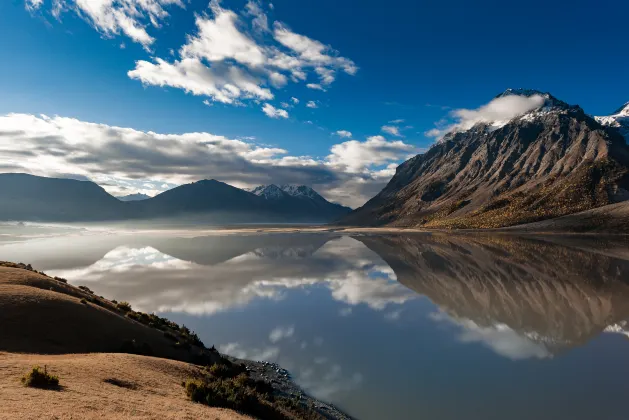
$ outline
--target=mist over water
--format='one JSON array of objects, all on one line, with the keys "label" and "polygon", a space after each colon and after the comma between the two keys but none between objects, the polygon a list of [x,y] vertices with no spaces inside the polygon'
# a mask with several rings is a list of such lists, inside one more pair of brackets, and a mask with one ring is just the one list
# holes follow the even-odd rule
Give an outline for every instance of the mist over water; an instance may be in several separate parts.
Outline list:
[{"label": "mist over water", "polygon": [[558,419],[625,418],[625,398],[629,389],[629,250],[625,239],[562,237],[523,238],[500,235],[392,234],[387,235],[299,234],[209,234],[190,231],[124,233],[119,230],[21,226],[1,227],[0,260],[27,262],[50,275],[65,277],[73,284],[84,285],[107,298],[129,301],[136,310],[159,313],[198,332],[204,342],[235,356],[280,363],[307,392],[333,403],[359,419]]}]

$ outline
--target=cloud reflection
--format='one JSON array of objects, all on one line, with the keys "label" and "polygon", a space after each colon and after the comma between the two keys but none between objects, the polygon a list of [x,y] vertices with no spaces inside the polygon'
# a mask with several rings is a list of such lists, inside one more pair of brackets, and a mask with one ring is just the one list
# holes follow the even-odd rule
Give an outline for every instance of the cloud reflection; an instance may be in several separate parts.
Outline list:
[{"label": "cloud reflection", "polygon": [[152,246],[119,246],[107,253],[103,258],[88,266],[63,270],[51,270],[50,274],[88,285],[100,294],[130,301],[137,309],[148,312],[180,312],[197,315],[209,315],[246,305],[255,299],[282,300],[290,290],[305,290],[313,286],[323,286],[328,289],[335,300],[351,306],[363,304],[374,310],[384,310],[390,305],[400,305],[414,298],[416,294],[398,283],[393,270],[372,251],[356,240],[346,237],[324,240],[322,246],[320,236],[315,243],[289,247],[273,244],[274,237],[268,236],[269,244],[211,264],[200,264],[171,256]]}]

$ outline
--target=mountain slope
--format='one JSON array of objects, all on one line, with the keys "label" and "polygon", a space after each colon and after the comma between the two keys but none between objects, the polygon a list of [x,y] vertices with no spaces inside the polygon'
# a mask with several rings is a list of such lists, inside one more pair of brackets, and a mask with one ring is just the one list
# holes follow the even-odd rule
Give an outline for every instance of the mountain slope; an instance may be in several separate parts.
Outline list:
[{"label": "mountain slope", "polygon": [[340,223],[351,225],[386,225],[458,228],[493,228],[537,221],[591,209],[629,198],[629,148],[620,134],[601,125],[577,106],[571,106],[546,93],[524,90],[509,90],[499,96],[541,94],[545,100],[542,106],[502,124],[480,123],[465,131],[449,133],[428,151],[409,160],[398,167],[395,175],[382,192],[345,218]]},{"label": "mountain slope", "polygon": [[262,217],[272,211],[265,200],[251,193],[215,180],[204,180],[180,186],[164,192],[147,200],[131,202],[140,217],[147,218],[164,218],[178,216],[195,216],[212,214],[226,220],[246,220],[246,215]]},{"label": "mountain slope", "polygon": [[131,207],[108,194],[103,188],[92,182],[67,179],[45,178],[26,174],[0,174],[0,220],[30,220],[53,221],[86,221],[119,219],[131,216]]},{"label": "mountain slope", "polygon": [[255,188],[250,192],[264,199],[278,212],[311,221],[332,221],[336,220],[350,212],[352,209],[328,201],[310,187],[304,186],[284,185],[280,187],[272,184],[270,185],[263,185]]},{"label": "mountain slope", "polygon": [[621,107],[612,114],[608,116],[597,116],[593,118],[602,125],[607,126],[618,131],[625,139],[629,144],[629,101]]}]

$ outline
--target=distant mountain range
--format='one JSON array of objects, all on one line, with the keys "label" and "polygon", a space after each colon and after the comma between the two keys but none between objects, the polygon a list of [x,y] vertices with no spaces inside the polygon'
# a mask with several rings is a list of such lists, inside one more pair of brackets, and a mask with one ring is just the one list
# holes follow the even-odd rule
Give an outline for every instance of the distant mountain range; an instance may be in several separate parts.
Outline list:
[{"label": "distant mountain range", "polygon": [[141,193],[137,193],[135,194],[131,194],[124,196],[119,196],[115,198],[117,198],[121,201],[136,201],[145,200],[151,198],[150,196]]},{"label": "distant mountain range", "polygon": [[[175,219],[216,223],[317,223],[334,221],[352,210],[329,202],[309,187],[303,186],[282,186],[282,196],[274,199],[270,195],[260,194],[260,189],[255,193],[243,190],[215,180],[205,180],[177,187],[153,197],[144,198],[141,194],[117,198],[107,193],[104,189],[93,182],[40,177],[26,174],[0,174],[0,220],[73,222],[78,221],[104,221],[158,219]],[[269,189],[275,186],[263,187]]]},{"label": "distant mountain range", "polygon": [[543,102],[538,108],[510,120],[479,123],[467,130],[450,132],[425,153],[414,157],[399,166],[393,178],[382,191],[363,206],[343,218],[340,223],[348,225],[368,225],[420,226],[430,228],[496,228],[534,222],[586,211],[629,199],[629,147],[626,140],[629,114],[629,103],[609,117],[590,117],[578,106],[568,104],[547,93],[531,90],[509,89],[497,97],[541,95]]}]

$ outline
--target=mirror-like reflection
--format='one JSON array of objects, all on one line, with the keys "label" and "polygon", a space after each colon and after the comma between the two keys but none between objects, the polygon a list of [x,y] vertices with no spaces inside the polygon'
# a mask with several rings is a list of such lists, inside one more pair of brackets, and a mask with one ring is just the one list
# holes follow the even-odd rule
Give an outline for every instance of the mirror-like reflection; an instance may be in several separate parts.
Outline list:
[{"label": "mirror-like reflection", "polygon": [[457,235],[435,234],[393,235],[273,234],[185,237],[166,235],[122,235],[65,231],[61,236],[6,238],[0,244],[0,259],[28,262],[52,275],[61,276],[111,298],[130,301],[137,310],[160,313],[197,331],[207,344],[239,357],[278,362],[292,372],[294,379],[311,394],[332,402],[359,419],[462,419],[555,419],[624,418],[624,398],[629,388],[629,327],[629,248],[624,241],[587,238],[521,238],[502,235]]}]

